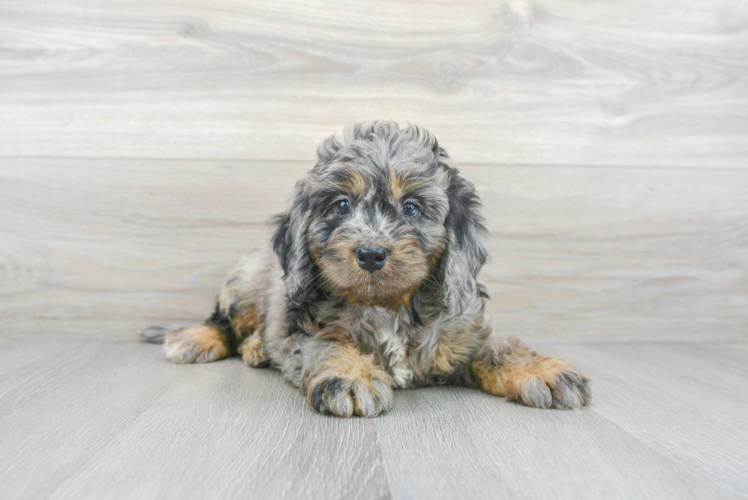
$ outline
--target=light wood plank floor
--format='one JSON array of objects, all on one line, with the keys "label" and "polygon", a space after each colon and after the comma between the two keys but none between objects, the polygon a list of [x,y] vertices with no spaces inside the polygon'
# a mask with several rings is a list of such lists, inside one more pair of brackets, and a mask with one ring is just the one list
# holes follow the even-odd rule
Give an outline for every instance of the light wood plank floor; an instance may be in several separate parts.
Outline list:
[{"label": "light wood plank floor", "polygon": [[546,411],[527,408],[474,390],[450,387],[397,391],[392,412],[375,419],[338,419],[313,413],[298,390],[285,383],[277,371],[249,369],[237,358],[211,364],[180,366],[165,361],[158,346],[129,340],[66,340],[16,337],[0,339],[0,499],[72,498],[437,498],[736,498],[748,496],[748,400],[748,346],[733,344],[534,344],[546,353],[567,357],[595,380],[593,405],[580,411]]}]

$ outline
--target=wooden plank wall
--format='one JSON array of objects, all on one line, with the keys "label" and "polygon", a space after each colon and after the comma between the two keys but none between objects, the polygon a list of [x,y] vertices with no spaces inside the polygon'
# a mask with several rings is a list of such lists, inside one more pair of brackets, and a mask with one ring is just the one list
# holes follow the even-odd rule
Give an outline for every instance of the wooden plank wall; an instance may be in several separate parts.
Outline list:
[{"label": "wooden plank wall", "polygon": [[346,124],[382,117],[417,123],[431,129],[482,195],[492,236],[492,259],[482,273],[493,296],[489,306],[498,329],[523,336],[574,341],[748,341],[748,3],[733,1],[432,1],[318,2],[207,0],[0,1],[0,335],[71,335],[121,337],[153,322],[199,321],[206,315],[223,275],[238,257],[266,245],[268,216],[280,209],[295,179],[312,166],[317,142]]}]

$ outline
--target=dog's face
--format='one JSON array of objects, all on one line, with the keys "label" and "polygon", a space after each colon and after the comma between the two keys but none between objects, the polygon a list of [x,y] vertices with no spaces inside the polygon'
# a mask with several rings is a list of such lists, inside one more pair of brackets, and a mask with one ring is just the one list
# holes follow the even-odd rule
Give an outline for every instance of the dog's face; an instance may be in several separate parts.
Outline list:
[{"label": "dog's face", "polygon": [[320,171],[310,188],[311,221],[307,232],[309,251],[323,278],[333,292],[370,305],[405,305],[439,261],[444,250],[446,230],[444,222],[449,209],[447,190],[449,183],[445,170],[415,163],[394,161],[384,165],[369,157],[348,156],[330,164]]},{"label": "dog's face", "polygon": [[485,260],[485,251],[479,239],[484,230],[477,212],[478,201],[472,186],[461,178],[431,135],[415,127],[401,129],[391,122],[357,126],[342,139],[330,138],[319,149],[320,162],[298,185],[289,210],[280,216],[274,243],[284,269],[290,294],[298,303],[311,291],[321,288],[359,303],[391,307],[406,304],[427,279],[442,287],[446,307],[459,307],[465,293],[476,293],[475,276]]}]

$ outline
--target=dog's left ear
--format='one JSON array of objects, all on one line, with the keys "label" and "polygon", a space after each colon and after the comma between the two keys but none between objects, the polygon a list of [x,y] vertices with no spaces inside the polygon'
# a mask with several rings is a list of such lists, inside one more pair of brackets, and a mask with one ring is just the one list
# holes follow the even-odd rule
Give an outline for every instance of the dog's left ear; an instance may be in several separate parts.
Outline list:
[{"label": "dog's left ear", "polygon": [[450,184],[447,193],[449,201],[449,210],[445,222],[447,233],[447,240],[439,271],[444,309],[448,315],[459,315],[463,313],[470,299],[478,296],[480,292],[478,287],[477,276],[487,258],[485,244],[488,234],[478,211],[481,203],[473,185],[461,177],[455,168],[449,168]]},{"label": "dog's left ear", "polygon": [[311,218],[308,197],[306,190],[307,180],[306,178],[297,182],[287,210],[275,216],[274,221],[276,228],[272,240],[272,245],[284,272],[284,279],[288,292],[289,298],[299,305],[306,297],[309,285],[312,281],[315,263],[309,254],[307,232]]}]

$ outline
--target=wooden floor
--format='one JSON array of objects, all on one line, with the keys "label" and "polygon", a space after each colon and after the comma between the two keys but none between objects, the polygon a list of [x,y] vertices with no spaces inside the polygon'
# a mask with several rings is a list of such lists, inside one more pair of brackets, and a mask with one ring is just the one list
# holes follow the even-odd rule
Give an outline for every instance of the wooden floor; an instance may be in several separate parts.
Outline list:
[{"label": "wooden floor", "polygon": [[[81,498],[437,498],[748,498],[748,23],[748,1],[692,0],[360,0],[0,0],[0,499]],[[268,246],[268,217],[282,209],[294,182],[315,163],[315,145],[347,124],[374,119],[393,119],[430,128],[483,199],[492,256],[480,275],[492,297],[487,307],[499,332],[520,336],[537,349],[567,358],[593,379],[593,405],[579,412],[538,411],[462,388],[434,388],[396,393],[394,410],[378,419],[339,420],[316,415],[277,372],[246,369],[237,359],[199,367],[166,363],[157,347],[138,342],[136,331],[151,324],[199,322],[207,316],[224,275],[241,256]]]},{"label": "wooden floor", "polygon": [[732,344],[535,344],[545,352],[566,357],[595,379],[593,405],[580,411],[551,411],[531,409],[467,388],[431,388],[396,392],[394,407],[388,414],[374,419],[339,419],[313,413],[298,390],[283,382],[278,371],[246,368],[238,358],[205,365],[175,366],[164,359],[158,346],[127,340],[62,340],[19,337],[0,339],[0,499],[98,498],[399,498],[738,498],[748,496],[748,377],[748,346]]}]

